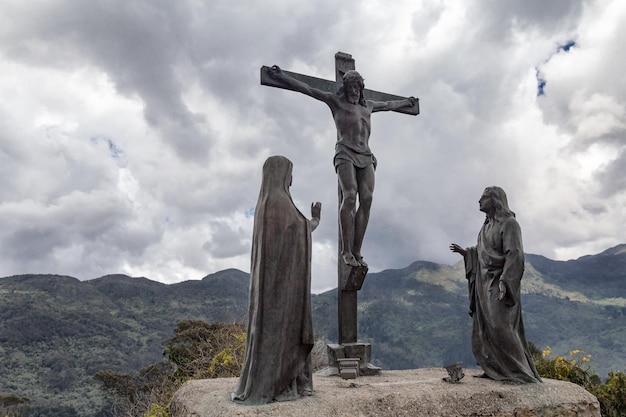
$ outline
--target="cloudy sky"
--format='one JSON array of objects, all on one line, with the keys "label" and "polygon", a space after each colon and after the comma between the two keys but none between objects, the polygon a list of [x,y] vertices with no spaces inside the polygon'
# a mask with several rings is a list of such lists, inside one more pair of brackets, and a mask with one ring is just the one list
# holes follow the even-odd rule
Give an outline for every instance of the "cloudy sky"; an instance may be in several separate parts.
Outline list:
[{"label": "cloudy sky", "polygon": [[371,220],[363,251],[372,271],[404,267],[418,259],[450,264],[460,260],[447,249],[450,242],[471,246],[484,219],[476,203],[485,186],[502,185],[523,229],[525,251],[560,260],[596,253],[626,241],[626,64],[622,46],[626,35],[626,2],[619,0],[480,0],[318,1],[262,0],[93,0],[0,0],[0,206],[0,276],[29,273],[55,273],[90,279],[114,272],[169,283],[198,278],[230,267],[248,271],[253,214],[258,196],[262,163],[269,155],[282,154],[294,162],[293,198],[307,216],[312,200],[323,203],[322,223],[314,235],[313,291],[336,287],[337,185],[332,162],[336,132],[327,106],[301,94],[259,85],[259,68],[265,64],[333,80],[335,52],[352,54],[368,88],[420,99],[421,114],[374,113],[370,144],[379,161]]}]

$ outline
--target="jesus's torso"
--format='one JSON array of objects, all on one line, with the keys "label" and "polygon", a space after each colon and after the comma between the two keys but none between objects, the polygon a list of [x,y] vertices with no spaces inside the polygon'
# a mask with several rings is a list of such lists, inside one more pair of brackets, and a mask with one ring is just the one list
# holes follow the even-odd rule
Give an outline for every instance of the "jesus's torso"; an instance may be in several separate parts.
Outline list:
[{"label": "jesus's torso", "polygon": [[353,149],[361,150],[365,152],[370,152],[369,147],[369,139],[371,127],[371,110],[367,107],[357,104],[350,103],[342,99],[338,101],[338,105],[335,108],[331,108],[337,131],[337,142],[342,143]]}]

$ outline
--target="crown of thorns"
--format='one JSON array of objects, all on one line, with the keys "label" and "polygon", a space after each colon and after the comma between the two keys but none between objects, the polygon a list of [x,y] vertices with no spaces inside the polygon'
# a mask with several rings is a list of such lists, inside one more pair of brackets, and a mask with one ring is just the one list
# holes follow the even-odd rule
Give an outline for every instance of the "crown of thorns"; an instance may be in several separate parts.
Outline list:
[{"label": "crown of thorns", "polygon": [[352,82],[358,82],[362,85],[364,85],[364,80],[362,76],[355,70],[349,70],[342,76],[343,83]]}]

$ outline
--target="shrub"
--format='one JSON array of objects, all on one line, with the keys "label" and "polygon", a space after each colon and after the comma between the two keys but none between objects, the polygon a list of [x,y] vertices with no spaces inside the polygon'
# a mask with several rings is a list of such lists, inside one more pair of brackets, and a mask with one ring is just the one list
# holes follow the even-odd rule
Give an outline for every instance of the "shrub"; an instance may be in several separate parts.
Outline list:
[{"label": "shrub", "polygon": [[242,365],[245,346],[245,328],[242,323],[230,324],[218,323],[210,324],[200,320],[182,320],[175,328],[173,337],[163,342],[166,346],[164,353],[168,360],[177,365],[176,378],[192,378],[196,379],[238,376]]},{"label": "shrub", "polygon": [[538,371],[541,376],[554,379],[572,382],[586,388],[592,384],[592,380],[590,364],[591,355],[587,355],[584,351],[578,349],[570,351],[568,357],[558,356],[551,358],[551,349],[548,345],[538,358],[537,355],[533,358]]},{"label": "shrub", "polygon": [[0,393],[0,416],[5,417],[18,417],[24,415],[28,409],[28,404],[30,403],[30,399],[25,397],[20,397],[14,394],[4,394]]},{"label": "shrub", "polygon": [[172,397],[178,388],[187,380],[194,379],[238,376],[242,365],[246,338],[244,325],[240,323],[232,324],[217,323],[210,324],[200,320],[183,320],[177,324],[172,337],[163,342],[165,346],[164,353],[166,360],[148,366],[133,374],[125,374],[107,370],[96,373],[95,379],[99,381],[102,389],[113,399],[112,414],[118,416],[168,417],[168,407]]},{"label": "shrub", "polygon": [[619,371],[610,372],[605,383],[601,383],[600,378],[591,372],[590,361],[591,356],[578,349],[570,351],[568,357],[558,356],[553,357],[549,346],[542,351],[529,342],[529,347],[540,376],[574,383],[583,387],[598,399],[603,417],[621,417],[626,416],[626,373]]},{"label": "shrub", "polygon": [[619,371],[609,372],[608,378],[604,384],[599,384],[592,393],[597,397],[600,403],[603,417],[623,417],[626,413],[626,373]]}]

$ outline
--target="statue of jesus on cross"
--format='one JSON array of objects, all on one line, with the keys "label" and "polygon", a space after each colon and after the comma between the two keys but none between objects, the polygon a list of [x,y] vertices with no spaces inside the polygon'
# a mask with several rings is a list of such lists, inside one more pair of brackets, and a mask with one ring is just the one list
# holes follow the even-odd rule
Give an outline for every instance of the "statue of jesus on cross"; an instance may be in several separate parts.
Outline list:
[{"label": "statue of jesus on cross", "polygon": [[[332,113],[337,132],[334,162],[339,182],[338,312],[338,337],[340,345],[350,344],[354,347],[358,340],[357,329],[357,293],[361,288],[368,270],[367,265],[362,256],[361,249],[370,214],[374,185],[376,161],[369,147],[369,140],[371,128],[371,113],[381,111],[392,111],[413,115],[419,114],[419,101],[413,97],[408,98],[365,89],[363,79],[355,69],[355,61],[350,54],[339,52],[335,55],[335,81],[327,80],[293,72],[282,70],[277,66],[261,68],[261,84],[300,92],[328,104]],[[359,357],[364,364],[369,364],[367,349],[363,343],[361,351],[351,353],[352,357]],[[369,372],[369,365],[364,365],[360,371]]]},{"label": "statue of jesus on cross", "polygon": [[[369,219],[375,180],[376,159],[370,149],[369,142],[371,127],[371,114],[380,111],[394,111],[404,107],[414,107],[418,101],[413,97],[401,100],[387,101],[366,100],[363,93],[364,87],[364,80],[356,70],[349,70],[342,76],[342,85],[338,93],[325,91],[313,87],[286,74],[277,66],[273,66],[269,72],[270,76],[282,82],[292,89],[326,103],[331,110],[337,131],[337,141],[335,147],[334,163],[341,191],[340,216],[341,256],[346,265],[368,267],[361,253],[362,244]],[[356,206],[358,198],[358,210]]]}]

